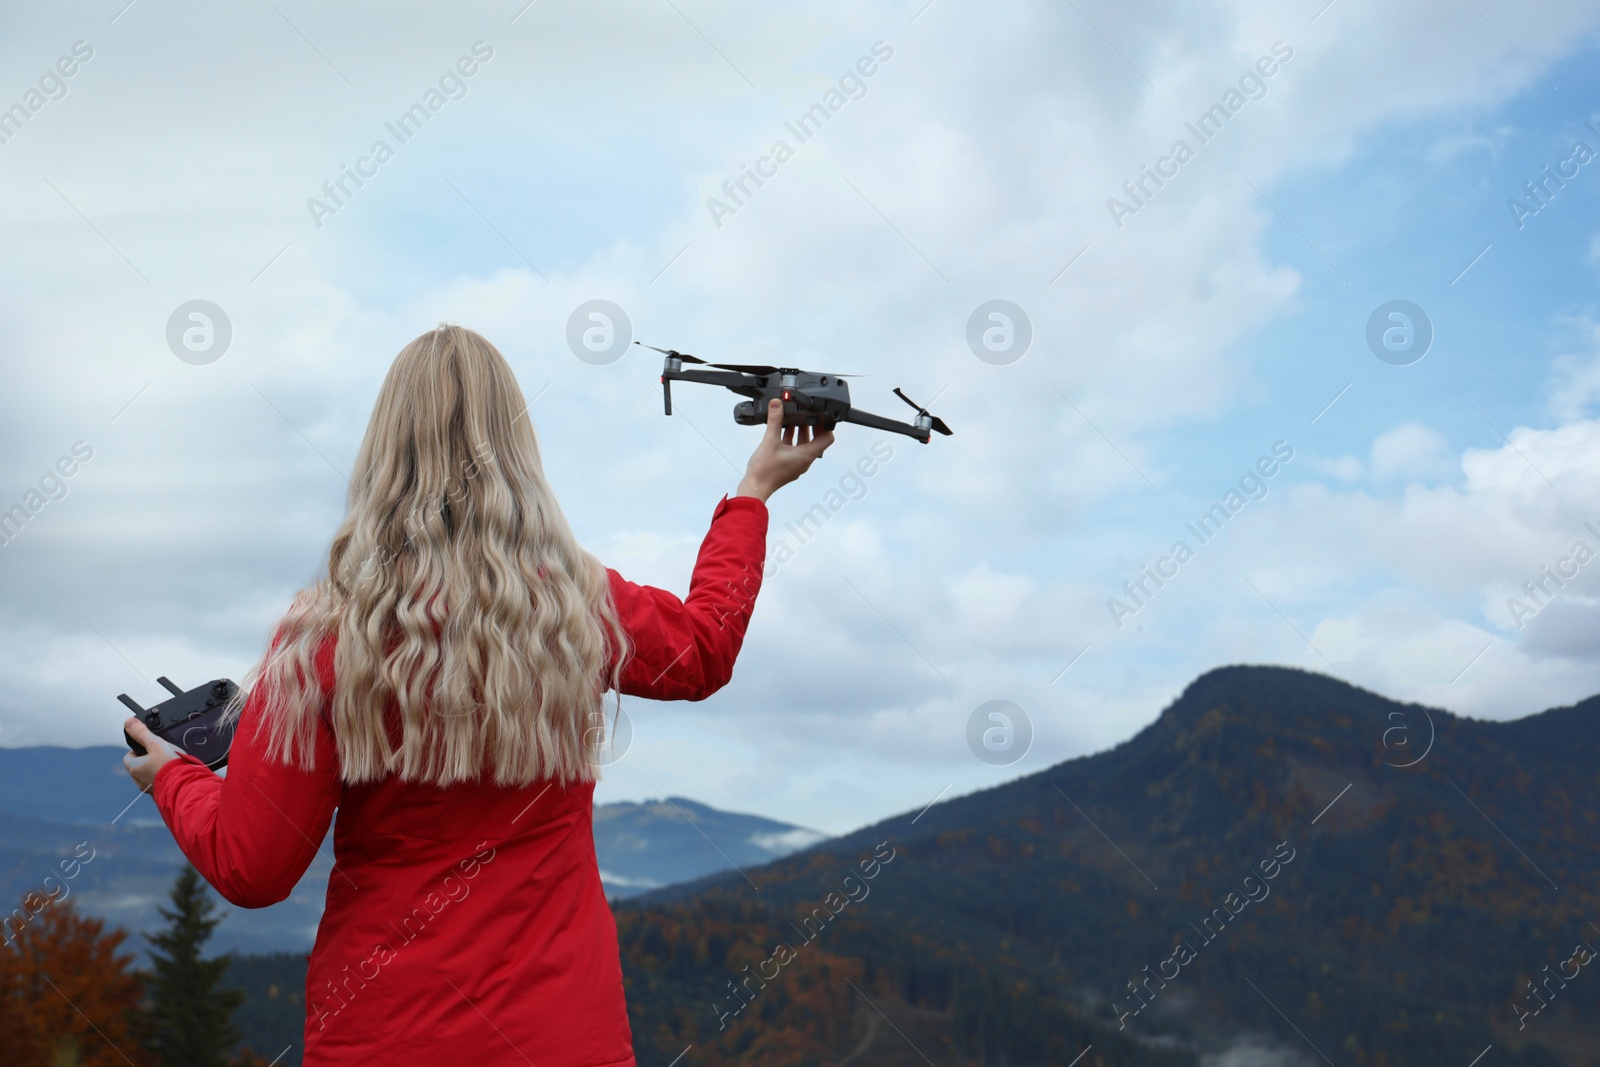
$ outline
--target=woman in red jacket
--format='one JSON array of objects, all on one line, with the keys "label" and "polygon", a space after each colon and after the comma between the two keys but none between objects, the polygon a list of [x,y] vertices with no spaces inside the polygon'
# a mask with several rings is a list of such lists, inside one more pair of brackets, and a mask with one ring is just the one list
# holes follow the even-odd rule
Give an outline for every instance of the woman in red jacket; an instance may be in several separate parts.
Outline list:
[{"label": "woman in red jacket", "polygon": [[625,580],[578,545],[545,479],[523,395],[501,353],[472,330],[443,325],[399,353],[380,392],[352,474],[347,515],[331,542],[326,577],[299,594],[246,688],[225,778],[161,742],[133,718],[125,726],[150,754],[125,760],[136,783],[149,789],[183,853],[227,900],[244,907],[265,907],[287,897],[320,847],[336,809],[333,870],[308,972],[305,1064],[536,1064],[540,1067],[634,1067],[615,928],[600,882],[591,828],[592,795],[603,745],[605,691],[659,699],[703,700],[729,681],[761,580],[770,493],[802,474],[832,441],[832,434],[782,428],[778,401],[736,492],[717,503],[685,599]]}]

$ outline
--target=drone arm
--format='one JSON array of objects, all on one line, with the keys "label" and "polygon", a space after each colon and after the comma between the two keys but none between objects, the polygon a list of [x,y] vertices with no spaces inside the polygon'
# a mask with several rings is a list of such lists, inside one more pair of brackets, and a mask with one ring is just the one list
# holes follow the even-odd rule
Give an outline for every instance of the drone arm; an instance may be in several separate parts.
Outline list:
[{"label": "drone arm", "polygon": [[890,419],[851,407],[839,420],[912,437],[924,443],[928,443],[929,437],[926,433],[907,423]]},{"label": "drone arm", "polygon": [[717,385],[756,396],[758,380],[743,372],[716,370],[686,369],[664,369],[660,379],[662,387],[665,415],[672,415],[670,383],[675,380]]},{"label": "drone arm", "polygon": [[664,371],[662,375],[663,382],[677,380],[722,386],[731,388],[744,387],[754,387],[759,379],[742,372],[717,370],[684,369],[676,371]]}]

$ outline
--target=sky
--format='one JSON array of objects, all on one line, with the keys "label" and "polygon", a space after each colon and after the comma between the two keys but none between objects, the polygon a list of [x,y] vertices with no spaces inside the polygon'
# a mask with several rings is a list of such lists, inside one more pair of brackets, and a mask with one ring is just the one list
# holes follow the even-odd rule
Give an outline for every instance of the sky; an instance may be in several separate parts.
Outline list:
[{"label": "sky", "polygon": [[0,511],[0,745],[117,744],[123,691],[154,703],[158,674],[186,683],[245,675],[296,591],[314,580],[344,506],[345,482],[383,373],[405,342],[443,321],[479,329],[507,355],[529,400],[550,480],[581,543],[629,578],[685,593],[699,542],[761,433],[733,423],[731,393],[680,385],[664,417],[653,352],[585,350],[582,328],[713,358],[849,373],[857,406],[901,418],[896,385],[955,429],[928,444],[848,425],[808,474],[771,498],[770,564],[733,682],[701,704],[624,700],[630,738],[606,769],[597,802],[678,795],[835,834],[1121,743],[1153,720],[1196,676],[1227,663],[1288,664],[1475,718],[1512,719],[1600,692],[1600,62],[1600,4],[1553,2],[998,2],[734,4],[685,0],[211,5],[100,0],[63,5],[6,4],[0,47],[0,362]]}]

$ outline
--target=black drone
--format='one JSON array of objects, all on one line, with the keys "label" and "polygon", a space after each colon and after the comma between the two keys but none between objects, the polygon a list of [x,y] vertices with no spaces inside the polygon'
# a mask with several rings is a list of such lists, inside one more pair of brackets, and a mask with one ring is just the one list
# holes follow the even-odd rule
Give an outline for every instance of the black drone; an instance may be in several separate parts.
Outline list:
[{"label": "black drone", "polygon": [[[926,444],[932,431],[948,436],[953,433],[942,420],[895,388],[894,393],[918,412],[911,423],[897,421],[852,408],[847,384],[843,379],[852,375],[821,374],[790,367],[711,363],[689,354],[636,343],[665,355],[661,379],[666,415],[672,414],[670,387],[673,380],[719,385],[751,399],[737,403],[732,414],[739,425],[765,425],[767,404],[774,398],[783,401],[784,427],[803,425],[830,432],[838,422],[847,422],[910,436]],[[709,369],[686,369],[684,364],[695,364]]]}]

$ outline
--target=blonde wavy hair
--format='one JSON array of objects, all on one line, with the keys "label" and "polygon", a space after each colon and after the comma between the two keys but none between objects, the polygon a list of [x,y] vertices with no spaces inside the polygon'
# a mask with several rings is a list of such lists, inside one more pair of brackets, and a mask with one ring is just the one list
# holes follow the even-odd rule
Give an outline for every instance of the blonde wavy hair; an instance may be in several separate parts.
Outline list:
[{"label": "blonde wavy hair", "polygon": [[[269,651],[247,681],[247,688],[267,687],[262,719],[270,758],[312,771],[318,715],[325,711],[337,742],[341,779],[354,785],[396,775],[402,780],[447,786],[491,774],[497,786],[520,786],[543,778],[562,783],[597,780],[605,689],[617,690],[628,647],[601,562],[579,546],[543,474],[537,438],[513,372],[497,349],[477,332],[445,324],[415,339],[398,354],[379,392],[351,477],[346,516],[332,539],[324,577],[297,595]],[[314,665],[318,650],[329,635],[337,635],[331,702]],[[399,746],[388,733],[391,710],[398,717]],[[227,715],[237,722],[244,689]]]}]

